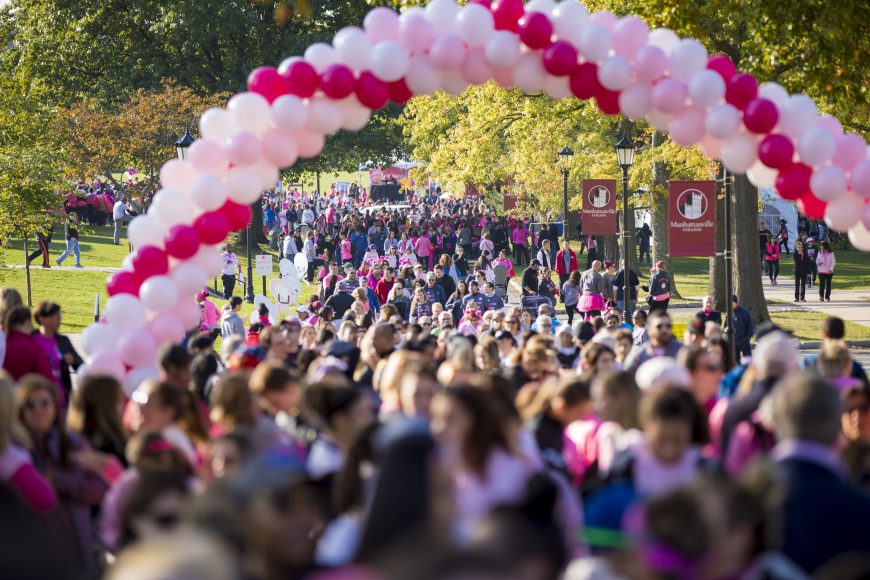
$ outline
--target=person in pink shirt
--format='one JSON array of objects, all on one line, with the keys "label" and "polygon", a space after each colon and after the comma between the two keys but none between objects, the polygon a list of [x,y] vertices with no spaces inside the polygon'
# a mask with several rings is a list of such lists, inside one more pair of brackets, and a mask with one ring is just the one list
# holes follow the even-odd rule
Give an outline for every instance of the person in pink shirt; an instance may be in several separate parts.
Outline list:
[{"label": "person in pink shirt", "polygon": [[819,291],[820,301],[826,301],[830,302],[831,284],[836,264],[836,259],[834,254],[831,250],[830,245],[827,241],[822,241],[816,259],[816,263],[818,268],[819,282]]},{"label": "person in pink shirt", "polygon": [[221,315],[219,310],[215,304],[210,300],[208,298],[208,292],[204,290],[197,295],[197,302],[204,308],[203,321],[204,325],[210,328],[218,327]]},{"label": "person in pink shirt", "polygon": [[529,229],[520,221],[511,233],[511,240],[513,244],[514,252],[514,262],[519,266],[529,262],[529,251],[526,245],[530,234]]},{"label": "person in pink shirt", "polygon": [[516,274],[513,264],[509,257],[508,250],[501,250],[498,257],[493,262],[493,267],[500,265],[504,267],[507,271],[509,278],[513,278]]},{"label": "person in pink shirt", "polygon": [[428,264],[427,271],[432,269],[432,242],[425,231],[414,243],[414,247],[415,253],[419,261],[425,265]]}]

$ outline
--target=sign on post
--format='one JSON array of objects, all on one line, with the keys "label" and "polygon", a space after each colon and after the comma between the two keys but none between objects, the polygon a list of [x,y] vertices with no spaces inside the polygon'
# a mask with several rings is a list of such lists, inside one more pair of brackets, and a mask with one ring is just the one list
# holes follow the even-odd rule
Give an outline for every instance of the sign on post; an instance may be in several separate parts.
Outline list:
[{"label": "sign on post", "polygon": [[593,180],[583,180],[582,217],[583,235],[602,236],[615,235],[617,223],[616,214],[616,180]]},{"label": "sign on post", "polygon": [[669,229],[669,253],[671,257],[710,257],[716,254],[716,186],[714,181],[669,181],[669,209],[668,225]]},{"label": "sign on post", "polygon": [[255,261],[255,271],[257,276],[269,276],[273,274],[273,257],[270,253],[265,255],[257,255]]}]

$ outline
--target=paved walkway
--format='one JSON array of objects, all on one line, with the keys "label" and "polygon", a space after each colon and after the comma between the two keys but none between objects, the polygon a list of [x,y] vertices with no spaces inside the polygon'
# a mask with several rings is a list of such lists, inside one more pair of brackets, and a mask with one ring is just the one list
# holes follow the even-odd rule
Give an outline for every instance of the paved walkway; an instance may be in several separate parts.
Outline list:
[{"label": "paved walkway", "polygon": [[[81,268],[76,268],[72,266],[59,266],[52,263],[51,270],[68,271],[80,271],[101,272],[110,273],[120,271],[121,268],[117,267],[99,267],[85,266]],[[25,269],[25,266],[17,264],[13,265],[7,265],[4,267],[11,269]],[[31,270],[44,270],[41,266],[32,264],[30,267]]]},{"label": "paved walkway", "polygon": [[[847,321],[870,326],[870,287],[863,290],[837,290],[835,277],[830,302],[823,302],[819,301],[818,286],[806,289],[806,302],[796,303],[794,299],[794,283],[792,278],[779,278],[777,287],[771,286],[767,277],[764,278],[764,290],[767,300],[782,300],[786,304],[773,304],[769,305],[772,310],[807,309],[838,317]],[[870,284],[870,275],[868,275],[868,284]]]}]

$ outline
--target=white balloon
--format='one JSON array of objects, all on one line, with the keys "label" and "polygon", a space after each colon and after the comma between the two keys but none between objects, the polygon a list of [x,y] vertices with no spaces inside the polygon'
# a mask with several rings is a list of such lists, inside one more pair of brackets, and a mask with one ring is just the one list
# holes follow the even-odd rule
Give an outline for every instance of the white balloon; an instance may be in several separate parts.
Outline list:
[{"label": "white balloon", "polygon": [[427,19],[434,27],[436,34],[440,35],[454,32],[456,28],[456,20],[459,13],[459,8],[454,0],[432,0],[425,8],[425,14]]},{"label": "white balloon", "polygon": [[91,356],[103,351],[111,351],[116,347],[118,339],[118,334],[112,327],[106,324],[92,323],[85,328],[82,334],[82,341],[85,353]]},{"label": "white balloon", "polygon": [[407,75],[405,80],[410,91],[415,95],[424,95],[433,93],[439,88],[442,80],[440,71],[436,70],[428,61],[426,58],[416,58],[410,63]]},{"label": "white balloon", "polygon": [[538,55],[530,52],[523,55],[518,62],[514,71],[514,80],[517,87],[524,92],[531,93],[539,91],[543,88],[547,78],[547,74]]},{"label": "white balloon", "polygon": [[526,4],[525,9],[526,13],[539,12],[548,16],[552,14],[556,7],[554,0],[532,0]]},{"label": "white balloon", "polygon": [[668,56],[675,47],[676,47],[680,40],[678,36],[671,30],[667,28],[657,28],[650,32],[649,39],[649,44],[659,48]]},{"label": "white balloon", "polygon": [[780,111],[781,111],[789,100],[789,93],[780,84],[773,82],[764,82],[759,87],[758,93],[760,97],[767,99],[774,103]]},{"label": "white balloon", "polygon": [[487,60],[492,66],[500,68],[509,68],[515,66],[521,55],[521,47],[519,39],[514,33],[504,30],[496,32],[492,38],[487,43],[485,49],[485,53]]},{"label": "white balloon", "polygon": [[160,219],[150,213],[146,214],[140,215],[133,219],[128,226],[128,239],[130,243],[135,248],[146,246],[156,246],[162,248],[164,243],[164,238],[167,232],[167,228],[163,224]]},{"label": "white balloon", "polygon": [[396,41],[386,41],[376,44],[372,52],[371,59],[372,72],[376,77],[385,82],[393,82],[402,78],[406,75],[410,61],[409,53],[406,48]]},{"label": "white balloon", "polygon": [[631,85],[632,75],[632,68],[630,62],[625,57],[616,55],[608,58],[598,67],[598,78],[601,85],[610,90],[615,91],[620,91]]},{"label": "white balloon", "polygon": [[222,143],[237,132],[238,128],[231,113],[225,109],[221,108],[213,108],[204,112],[200,118],[200,133],[203,138],[213,140],[218,143]]},{"label": "white balloon", "polygon": [[225,184],[218,176],[210,174],[201,174],[193,183],[191,189],[191,200],[204,211],[213,211],[223,206],[227,200],[228,192]]},{"label": "white balloon", "polygon": [[803,162],[811,166],[816,166],[824,164],[830,159],[834,152],[836,145],[836,138],[827,130],[820,126],[816,126],[806,129],[798,142],[798,152]]},{"label": "white balloon", "polygon": [[651,86],[644,84],[632,84],[620,93],[619,99],[620,109],[624,114],[630,118],[638,120],[646,117],[652,106],[651,99]]},{"label": "white balloon", "polygon": [[170,189],[161,189],[156,193],[153,201],[149,209],[149,213],[159,220],[167,230],[172,226],[180,224],[190,224],[196,216],[196,211],[192,201],[188,196],[178,191]]},{"label": "white balloon", "polygon": [[252,166],[246,167],[238,167],[230,169],[225,179],[229,191],[228,198],[238,203],[249,205],[257,201],[261,198],[263,190],[261,187],[259,176]]},{"label": "white balloon", "polygon": [[319,42],[310,45],[304,52],[304,59],[315,68],[318,73],[323,72],[328,67],[338,61],[338,56],[335,50],[330,44]]},{"label": "white balloon", "polygon": [[611,35],[607,29],[597,24],[587,24],[583,28],[579,38],[580,42],[580,50],[583,56],[587,61],[594,62],[600,62],[608,57],[611,47]]},{"label": "white balloon", "polygon": [[723,144],[721,152],[721,159],[723,163],[729,171],[735,174],[745,174],[750,167],[757,161],[757,137],[746,133],[739,133]]},{"label": "white balloon", "polygon": [[859,221],[848,230],[848,236],[849,240],[855,248],[864,251],[870,251],[870,231]]},{"label": "white balloon", "polygon": [[779,132],[791,137],[793,141],[798,141],[806,130],[814,125],[817,117],[817,108],[814,102],[808,96],[801,94],[796,94],[789,97],[788,102],[783,105],[780,109],[780,117],[778,122]]},{"label": "white balloon", "polygon": [[106,321],[112,326],[115,331],[120,332],[141,327],[145,322],[145,310],[139,299],[129,294],[119,294],[109,298],[106,303],[105,312]]},{"label": "white balloon", "polygon": [[167,276],[152,276],[143,282],[140,288],[139,295],[141,303],[147,310],[154,312],[163,312],[173,308],[178,298],[178,290],[171,278]]},{"label": "white balloon", "polygon": [[544,91],[550,96],[555,99],[565,99],[571,97],[573,94],[571,90],[569,77],[564,76],[558,77],[548,75],[545,82]]},{"label": "white balloon", "polygon": [[481,46],[487,43],[493,35],[495,31],[495,25],[493,16],[491,11],[479,4],[472,3],[465,6],[461,9],[457,17],[457,31],[460,37],[470,46]]},{"label": "white balloon", "polygon": [[691,79],[689,83],[689,93],[692,100],[695,104],[704,107],[711,107],[720,103],[725,93],[725,83],[722,77],[714,71],[705,69],[695,74]]},{"label": "white balloon", "polygon": [[762,188],[771,188],[775,186],[776,178],[778,174],[776,170],[769,168],[760,161],[756,161],[747,171],[746,175],[750,182],[757,187]]},{"label": "white balloon", "polygon": [[265,160],[261,160],[253,167],[260,180],[260,185],[261,191],[265,191],[274,188],[279,179],[280,175],[279,169],[267,161]]},{"label": "white balloon", "polygon": [[272,122],[271,108],[268,101],[261,95],[251,92],[238,93],[230,98],[227,107],[234,119],[237,127],[242,131],[248,131],[258,136],[271,126]]},{"label": "white balloon", "polygon": [[358,72],[369,69],[371,60],[371,52],[372,48],[371,43],[365,32],[361,28],[355,27],[345,27],[336,34],[333,40],[333,45],[338,61],[345,64],[350,68]]},{"label": "white balloon", "polygon": [[864,206],[864,199],[850,193],[846,193],[828,202],[826,207],[824,220],[827,225],[833,229],[839,231],[845,231],[850,229],[857,224],[862,224],[862,214]]},{"label": "white balloon", "polygon": [[203,266],[198,263],[194,259],[179,263],[172,269],[169,275],[176,287],[179,295],[189,295],[193,294],[202,288],[206,283],[208,279],[208,275]]},{"label": "white balloon", "polygon": [[138,389],[141,384],[149,380],[155,380],[159,377],[159,373],[156,367],[148,367],[144,366],[135,368],[128,372],[125,377],[123,383],[123,387],[126,394],[129,398]]},{"label": "white balloon", "polygon": [[[122,259],[121,266],[121,270],[132,272],[134,271],[133,258],[134,255],[132,253],[127,255]],[[131,243],[135,250],[140,246]],[[161,238],[160,242],[163,243]],[[160,247],[162,250],[162,244]]]},{"label": "white balloon", "polygon": [[589,18],[589,12],[583,4],[575,0],[562,0],[553,11],[551,19],[557,39],[567,41],[579,49],[580,43],[580,37],[582,30]]},{"label": "white balloon", "polygon": [[692,38],[688,38],[680,41],[673,49],[670,54],[671,66],[670,68],[672,77],[687,83],[698,73],[705,70],[708,60],[708,56],[706,48],[698,41]]},{"label": "white balloon", "polygon": [[342,115],[342,129],[352,131],[359,131],[367,125],[370,119],[371,110],[360,103],[355,95],[350,96],[336,103]]},{"label": "white balloon", "polygon": [[444,71],[442,82],[442,89],[448,94],[455,96],[462,94],[468,87],[469,83],[460,70],[451,70],[447,71]]},{"label": "white balloon", "polygon": [[307,111],[308,125],[317,131],[324,134],[330,134],[334,133],[341,128],[342,122],[342,118],[341,111],[330,101],[324,98],[312,98],[307,101]]},{"label": "white balloon", "polygon": [[716,139],[725,140],[729,139],[736,134],[740,127],[741,121],[741,117],[739,112],[736,108],[729,104],[724,104],[716,107],[709,112],[705,121],[706,132]]},{"label": "white balloon", "polygon": [[[821,200],[829,202],[841,196],[846,192],[848,183],[845,171],[840,167],[833,165],[829,165],[815,170],[810,180],[810,188],[815,196]],[[841,228],[844,230],[849,228]]]},{"label": "white balloon", "polygon": [[425,53],[433,43],[436,37],[436,33],[434,27],[426,17],[423,7],[415,6],[402,13],[399,18],[399,35],[401,43],[414,55],[420,55]]},{"label": "white balloon", "polygon": [[647,114],[647,118],[652,125],[657,129],[661,131],[667,131],[672,117],[672,115],[662,112],[653,107]]},{"label": "white balloon", "polygon": [[220,245],[210,246],[202,245],[198,251],[190,261],[200,266],[206,272],[206,279],[220,275],[224,265],[224,261],[222,257],[222,250]]},{"label": "white balloon", "polygon": [[307,110],[302,99],[294,95],[283,95],[272,103],[272,118],[274,123],[277,127],[286,131],[294,131],[304,126],[307,121]]}]

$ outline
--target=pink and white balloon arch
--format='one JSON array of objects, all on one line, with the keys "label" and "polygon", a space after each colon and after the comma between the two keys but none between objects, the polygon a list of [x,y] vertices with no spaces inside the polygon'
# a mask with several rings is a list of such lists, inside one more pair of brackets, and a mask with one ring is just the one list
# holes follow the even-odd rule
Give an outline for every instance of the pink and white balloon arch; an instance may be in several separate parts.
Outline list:
[{"label": "pink and white balloon arch", "polygon": [[153,358],[160,343],[181,338],[185,329],[199,323],[199,309],[190,297],[222,269],[220,245],[230,232],[245,228],[251,219],[249,206],[277,181],[281,169],[320,154],[326,136],[340,130],[358,131],[366,125],[373,110],[439,90],[458,95],[470,85],[492,81],[528,92],[544,91],[555,98],[593,99],[603,113],[647,120],[682,146],[698,145],[709,158],[720,159],[733,174],[746,174],[757,187],[775,187],[781,197],[796,201],[807,216],[824,219],[834,230],[847,231],[854,246],[870,252],[870,153],[863,137],[845,132],[835,118],[819,114],[813,100],[802,94],[789,95],[781,85],[738,72],[729,57],[712,55],[694,38],[681,39],[670,29],[650,30],[642,19],[603,11],[592,14],[578,1],[522,0],[477,0],[461,8],[452,0],[432,0],[425,8],[413,7],[400,14],[382,6],[369,11],[362,26],[341,29],[330,44],[313,43],[301,57],[288,58],[276,68],[265,66],[250,72],[247,91],[231,98],[226,107],[208,110],[200,119],[201,138],[192,145],[186,161],[171,159],[160,171],[161,187],[148,214],[133,219],[128,236],[137,250],[106,283],[109,294],[104,321],[85,329],[86,372],[105,372],[124,379],[128,392],[156,372]]}]

